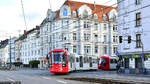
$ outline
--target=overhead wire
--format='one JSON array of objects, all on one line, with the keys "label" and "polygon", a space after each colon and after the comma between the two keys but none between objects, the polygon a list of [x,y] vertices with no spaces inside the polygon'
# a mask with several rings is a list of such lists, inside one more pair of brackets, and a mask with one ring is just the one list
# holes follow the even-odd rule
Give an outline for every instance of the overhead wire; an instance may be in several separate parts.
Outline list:
[{"label": "overhead wire", "polygon": [[22,11],[24,20],[25,28],[26,26],[26,32],[27,30],[27,24],[25,14],[23,3],[23,1],[21,0]]}]

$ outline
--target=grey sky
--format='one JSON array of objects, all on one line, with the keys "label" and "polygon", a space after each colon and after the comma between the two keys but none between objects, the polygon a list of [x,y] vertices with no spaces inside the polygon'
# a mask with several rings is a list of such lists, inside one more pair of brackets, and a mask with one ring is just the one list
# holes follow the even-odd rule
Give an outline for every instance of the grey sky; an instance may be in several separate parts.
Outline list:
[{"label": "grey sky", "polygon": [[[24,29],[25,31],[25,27],[22,12],[21,4],[21,0],[0,0],[0,12],[1,10],[0,17],[0,40],[4,39],[10,36],[10,35],[15,36],[19,34],[18,31],[20,29],[22,34]],[[23,0],[24,7],[25,11],[26,20],[27,22],[28,30],[33,28],[37,25],[39,25],[46,16],[47,9],[50,8],[49,1],[49,0]],[[96,2],[96,4],[100,4],[103,5],[104,3],[108,3],[105,5],[111,5],[117,2],[117,0],[82,0],[82,2],[92,3]],[[52,10],[54,11],[59,9],[64,2],[66,0],[50,0],[51,4]],[[75,1],[80,1],[81,3],[81,0],[72,0]]]}]

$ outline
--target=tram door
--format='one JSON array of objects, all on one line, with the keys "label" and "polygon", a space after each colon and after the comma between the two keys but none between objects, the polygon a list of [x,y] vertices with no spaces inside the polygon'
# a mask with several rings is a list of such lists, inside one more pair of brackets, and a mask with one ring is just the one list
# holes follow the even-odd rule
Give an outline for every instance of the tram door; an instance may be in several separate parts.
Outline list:
[{"label": "tram door", "polygon": [[80,67],[83,67],[83,58],[84,57],[80,56]]},{"label": "tram door", "polygon": [[92,57],[89,57],[89,66],[92,67]]}]

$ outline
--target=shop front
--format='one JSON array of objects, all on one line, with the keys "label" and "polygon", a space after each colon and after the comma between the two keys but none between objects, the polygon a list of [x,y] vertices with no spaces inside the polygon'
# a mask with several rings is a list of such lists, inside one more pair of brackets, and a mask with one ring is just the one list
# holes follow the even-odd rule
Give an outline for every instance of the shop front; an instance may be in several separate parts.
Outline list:
[{"label": "shop front", "polygon": [[121,69],[123,70],[120,70],[124,73],[129,74],[150,74],[150,54],[143,54],[145,55],[137,54],[128,54],[126,55],[121,55],[119,56],[119,60],[121,63]]}]

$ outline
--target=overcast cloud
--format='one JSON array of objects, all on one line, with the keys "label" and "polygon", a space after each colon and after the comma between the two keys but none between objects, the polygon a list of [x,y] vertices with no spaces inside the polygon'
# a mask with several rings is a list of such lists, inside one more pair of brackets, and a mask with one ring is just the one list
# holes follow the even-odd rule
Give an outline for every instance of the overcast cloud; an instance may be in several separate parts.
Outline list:
[{"label": "overcast cloud", "polygon": [[[18,30],[22,30],[21,31],[22,34],[24,29],[25,30],[24,20],[23,17],[21,4],[21,0],[0,0],[0,40],[8,38],[10,35],[14,36],[19,34]],[[27,24],[28,30],[33,28],[37,25],[39,25],[46,16],[47,9],[50,8],[49,1],[49,0],[23,0],[24,7],[25,13]],[[118,0],[81,0],[88,3],[94,3],[94,1],[97,3],[95,4],[99,4],[104,5],[102,4],[107,3],[107,5],[111,5],[115,3]],[[52,10],[54,11],[59,9],[64,2],[66,0],[50,0],[51,4]],[[80,0],[72,0],[75,1],[82,1]]]}]

